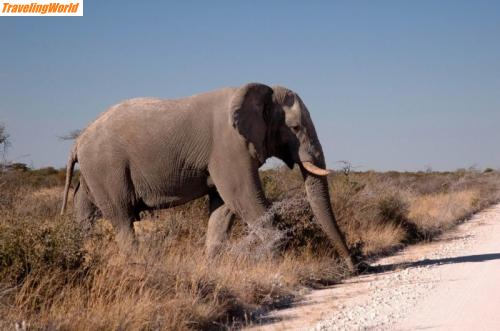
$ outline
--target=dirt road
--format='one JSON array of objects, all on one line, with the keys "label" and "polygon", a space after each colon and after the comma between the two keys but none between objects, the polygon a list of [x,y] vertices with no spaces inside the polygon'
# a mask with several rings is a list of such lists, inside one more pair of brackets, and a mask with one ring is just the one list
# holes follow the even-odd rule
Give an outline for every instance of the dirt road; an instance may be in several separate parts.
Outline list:
[{"label": "dirt road", "polygon": [[432,243],[412,246],[396,255],[375,262],[381,269],[380,273],[352,278],[344,283],[324,290],[315,291],[308,295],[303,302],[291,308],[271,313],[268,318],[277,322],[255,327],[252,329],[267,330],[413,330],[419,329],[448,330],[500,330],[500,204],[480,213]]}]

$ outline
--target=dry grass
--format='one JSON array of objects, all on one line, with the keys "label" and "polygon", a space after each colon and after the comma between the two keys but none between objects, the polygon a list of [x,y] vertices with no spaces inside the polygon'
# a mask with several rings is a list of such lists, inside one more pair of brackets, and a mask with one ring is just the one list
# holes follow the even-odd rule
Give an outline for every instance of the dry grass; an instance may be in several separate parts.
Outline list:
[{"label": "dry grass", "polygon": [[472,213],[479,209],[478,205],[480,197],[478,190],[466,190],[455,192],[428,194],[411,198],[408,218],[417,225],[419,229],[425,230],[429,235],[447,229],[452,226],[458,221],[466,219]]},{"label": "dry grass", "polygon": [[[0,329],[12,329],[15,322],[26,321],[30,330],[93,330],[216,329],[236,327],[256,321],[264,310],[277,305],[287,304],[306,289],[336,282],[347,275],[326,238],[315,223],[305,196],[300,174],[279,169],[262,173],[266,193],[275,203],[272,209],[274,229],[249,228],[238,223],[224,252],[217,259],[208,260],[202,251],[207,220],[205,198],[183,206],[146,216],[146,220],[135,224],[140,243],[137,251],[119,252],[113,240],[113,232],[108,222],[101,219],[90,233],[85,233],[67,216],[57,216],[60,202],[61,186],[61,172],[13,173],[0,173]],[[500,175],[496,172],[457,171],[450,173],[336,173],[330,177],[332,201],[341,228],[346,232],[349,246],[360,255],[369,256],[388,253],[409,242],[430,239],[475,212],[500,200]],[[253,235],[257,230],[264,243]]]}]

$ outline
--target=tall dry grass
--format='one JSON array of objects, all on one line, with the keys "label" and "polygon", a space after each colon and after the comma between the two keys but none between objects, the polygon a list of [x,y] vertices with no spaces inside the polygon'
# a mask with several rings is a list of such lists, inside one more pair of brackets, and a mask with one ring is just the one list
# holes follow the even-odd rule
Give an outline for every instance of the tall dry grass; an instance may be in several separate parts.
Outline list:
[{"label": "tall dry grass", "polygon": [[[12,329],[16,322],[25,321],[28,328],[35,330],[96,330],[219,329],[237,327],[249,323],[257,323],[263,312],[271,307],[288,304],[309,288],[337,282],[347,275],[326,237],[315,223],[305,196],[300,173],[280,169],[262,172],[263,183],[268,196],[275,202],[272,208],[274,228],[269,230],[248,227],[238,222],[223,253],[215,259],[208,260],[203,252],[207,213],[206,199],[200,199],[184,206],[147,215],[135,225],[139,240],[139,249],[126,252],[118,252],[109,222],[101,219],[90,232],[82,231],[70,216],[58,216],[61,192],[61,173],[51,171],[41,174],[7,172],[0,175],[0,329]],[[329,177],[333,204],[339,224],[346,234],[349,246],[359,255],[370,256],[389,253],[407,243],[419,240],[428,240],[477,211],[500,200],[500,175],[496,172],[458,171],[449,173],[336,173]]]},{"label": "tall dry grass", "polygon": [[466,190],[456,192],[428,194],[414,197],[411,202],[408,217],[427,235],[431,235],[447,229],[455,224],[458,220],[464,220],[473,213],[480,209],[478,205],[480,200],[479,191],[475,190]]}]

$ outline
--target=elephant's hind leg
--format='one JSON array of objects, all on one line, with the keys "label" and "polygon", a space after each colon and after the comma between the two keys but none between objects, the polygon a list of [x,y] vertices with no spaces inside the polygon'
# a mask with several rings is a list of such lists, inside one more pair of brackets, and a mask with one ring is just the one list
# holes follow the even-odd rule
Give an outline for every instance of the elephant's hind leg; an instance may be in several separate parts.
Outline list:
[{"label": "elephant's hind leg", "polygon": [[133,210],[133,206],[124,202],[124,198],[120,199],[116,199],[108,210],[107,217],[111,222],[115,230],[115,239],[121,250],[127,252],[130,248],[134,249],[137,248],[137,242],[133,223],[139,218],[137,213]]},{"label": "elephant's hind leg", "polygon": [[138,218],[138,210],[136,209],[135,192],[130,177],[130,170],[126,167],[116,167],[99,169],[102,177],[107,179],[104,182],[95,176],[87,179],[88,184],[95,200],[96,204],[102,212],[104,218],[110,220],[115,230],[115,239],[121,250],[127,251],[131,247],[136,247],[136,241],[133,224]]},{"label": "elephant's hind leg", "polygon": [[206,237],[206,252],[209,257],[214,257],[219,253],[223,243],[227,240],[228,233],[234,221],[234,213],[225,204],[217,192],[214,192],[209,194],[210,215]]},{"label": "elephant's hind leg", "polygon": [[96,219],[100,216],[100,212],[92,200],[88,191],[88,189],[84,180],[82,176],[75,190],[74,205],[76,222],[86,231],[89,230],[94,223]]},{"label": "elephant's hind leg", "polygon": [[115,215],[111,217],[111,221],[115,230],[115,239],[118,245],[122,251],[127,251],[131,248],[135,249],[137,246],[137,242],[134,229],[133,222],[135,218],[127,214],[119,214],[115,214]]}]

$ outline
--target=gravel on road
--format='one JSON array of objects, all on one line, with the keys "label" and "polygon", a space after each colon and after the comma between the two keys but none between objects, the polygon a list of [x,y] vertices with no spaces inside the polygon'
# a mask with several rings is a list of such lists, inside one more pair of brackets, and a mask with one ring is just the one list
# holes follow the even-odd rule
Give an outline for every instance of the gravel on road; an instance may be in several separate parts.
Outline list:
[{"label": "gravel on road", "polygon": [[277,322],[256,326],[251,329],[268,330],[408,330],[422,329],[443,330],[500,330],[500,203],[478,214],[430,243],[413,245],[395,255],[378,260],[374,265],[380,267],[380,272],[351,278],[340,284],[326,289],[314,291],[306,296],[302,302],[290,308],[272,312],[269,317]]}]

